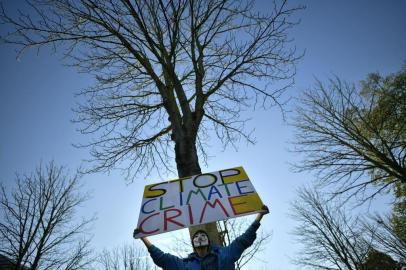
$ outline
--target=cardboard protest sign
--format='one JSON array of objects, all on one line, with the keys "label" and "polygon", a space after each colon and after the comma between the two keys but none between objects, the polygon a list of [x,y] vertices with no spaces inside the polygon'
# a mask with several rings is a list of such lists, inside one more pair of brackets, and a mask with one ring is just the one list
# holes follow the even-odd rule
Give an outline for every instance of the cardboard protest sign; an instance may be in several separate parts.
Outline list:
[{"label": "cardboard protest sign", "polygon": [[137,227],[139,231],[135,238],[167,232],[188,227],[245,215],[259,212],[263,204],[259,196],[255,190],[246,173],[242,167],[237,167],[219,171],[192,176],[154,184],[145,186],[141,208]]}]

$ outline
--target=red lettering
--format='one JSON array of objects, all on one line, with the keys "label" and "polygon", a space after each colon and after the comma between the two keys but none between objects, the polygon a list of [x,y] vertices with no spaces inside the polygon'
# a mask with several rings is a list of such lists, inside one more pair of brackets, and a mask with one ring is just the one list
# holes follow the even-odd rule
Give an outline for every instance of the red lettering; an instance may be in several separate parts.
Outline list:
[{"label": "red lettering", "polygon": [[148,216],[143,220],[141,222],[139,226],[140,231],[145,234],[151,234],[159,231],[159,229],[154,230],[150,231],[147,231],[143,229],[143,226],[144,222],[145,222],[154,216],[159,215],[159,213],[154,213],[156,214],[153,214],[149,216]]},{"label": "red lettering", "polygon": [[215,208],[217,203],[218,204],[219,204],[223,211],[226,216],[229,217],[229,215],[219,199],[216,199],[213,203],[213,204],[208,201],[207,200],[203,208],[200,218],[199,223],[203,223],[202,222],[206,209],[206,208],[208,204],[211,208]]},{"label": "red lettering", "polygon": [[222,196],[220,192],[217,188],[216,186],[212,186],[210,189],[208,196],[208,200],[210,200],[212,195],[215,194],[217,194],[221,199],[222,197]]},{"label": "red lettering", "polygon": [[194,221],[193,220],[193,216],[192,209],[190,204],[188,204],[189,217],[189,221],[190,225],[193,225]]},{"label": "red lettering", "polygon": [[[182,215],[182,214],[181,210],[177,209],[169,209],[164,211],[164,231],[167,231],[168,227],[168,223],[170,222],[175,224],[181,227],[185,227],[185,225],[179,222],[174,220],[176,218]],[[173,216],[169,217],[168,214],[170,212],[175,212],[177,213]]]}]

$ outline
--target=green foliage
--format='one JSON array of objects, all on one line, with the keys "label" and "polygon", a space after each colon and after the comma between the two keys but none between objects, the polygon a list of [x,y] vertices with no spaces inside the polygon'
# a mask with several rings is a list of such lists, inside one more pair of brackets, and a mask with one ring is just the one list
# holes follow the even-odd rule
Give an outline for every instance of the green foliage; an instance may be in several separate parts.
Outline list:
[{"label": "green foliage", "polygon": [[371,250],[368,255],[367,260],[357,269],[364,270],[401,270],[402,268],[401,264],[392,259],[389,255],[383,253],[376,250]]},{"label": "green foliage", "polygon": [[297,108],[297,114],[293,124],[296,128],[295,151],[304,155],[304,159],[295,166],[298,171],[315,171],[319,183],[323,186],[332,185],[336,189],[335,194],[345,194],[349,197],[355,196],[364,202],[383,191],[391,191],[395,190],[399,181],[403,186],[406,182],[406,70],[383,78],[380,74],[370,74],[365,81],[361,81],[361,89],[338,78],[330,79],[327,84],[317,81],[315,87],[303,93]]},{"label": "green foliage", "polygon": [[[376,73],[370,74],[366,80],[361,82],[362,87],[361,94],[364,98],[371,100],[374,107],[368,113],[368,117],[371,126],[375,128],[378,132],[366,134],[369,138],[375,142],[380,142],[384,141],[392,142],[395,151],[399,156],[403,155],[403,164],[399,164],[405,169],[406,133],[406,71],[401,72],[384,77]],[[393,209],[392,223],[396,232],[401,239],[406,239],[406,179],[401,179],[394,186],[394,192],[396,199]],[[382,171],[378,169],[374,168],[371,173],[372,177],[378,178],[382,178]],[[385,183],[395,180],[393,176],[384,179]],[[381,149],[385,150],[388,147],[382,143]],[[381,136],[385,139],[383,140],[377,136]]]},{"label": "green foliage", "polygon": [[[372,124],[382,131],[386,129],[388,132],[384,135],[391,136],[398,136],[402,139],[405,139],[406,135],[406,128],[403,121],[406,114],[406,71],[402,71],[397,74],[394,74],[384,77],[376,73],[369,74],[367,80],[361,82],[362,89],[361,90],[361,96],[368,99],[373,99],[372,105],[374,105],[373,109],[369,111],[369,117]],[[394,133],[390,131],[397,131]]]},{"label": "green foliage", "polygon": [[[365,116],[368,122],[362,121],[360,127],[363,134],[373,143],[377,145],[383,153],[395,156],[400,160],[399,164],[403,169],[403,174],[401,174],[401,182],[406,183],[406,177],[405,165],[406,131],[406,71],[402,71],[397,74],[394,74],[384,77],[376,73],[369,74],[367,80],[361,82],[362,89],[360,93],[363,98],[365,98],[370,106],[365,112]],[[376,179],[383,179],[387,182],[395,181],[394,177],[382,177],[386,174],[379,168],[372,168],[371,173],[372,177]]]},{"label": "green foliage", "polygon": [[394,232],[402,239],[406,241],[406,185],[404,184],[398,183],[397,186],[396,191],[395,193],[397,198],[395,203],[393,207],[392,218],[392,225],[394,229]]},{"label": "green foliage", "polygon": [[[354,198],[363,203],[382,192],[392,192],[395,196],[392,215],[384,219],[378,218],[374,224],[365,224],[358,234],[348,235],[356,229],[345,219],[333,222],[341,216],[330,209],[317,212],[315,205],[297,206],[295,210],[301,224],[298,234],[302,243],[306,245],[305,258],[301,256],[300,263],[313,267],[323,265],[328,261],[336,265],[343,264],[337,268],[344,269],[373,270],[398,269],[399,264],[389,256],[405,262],[406,234],[406,68],[402,71],[385,77],[375,73],[371,74],[361,83],[360,88],[336,78],[330,79],[327,83],[317,82],[313,88],[303,93],[297,111],[293,124],[296,128],[295,151],[304,155],[304,159],[295,166],[298,171],[315,171],[318,188],[328,187],[337,195],[344,195],[346,200]],[[352,242],[336,243],[330,239],[337,240],[337,235],[341,235],[346,239],[358,239],[366,231],[371,241],[368,246],[368,240],[362,250],[354,252]],[[308,195],[301,198],[305,202],[319,202],[317,197]],[[340,232],[328,233],[330,228],[340,228],[339,224],[344,224]],[[368,250],[375,247],[379,252],[368,254]],[[348,260],[353,253],[356,259]],[[345,247],[345,253],[341,253],[341,247]],[[331,221],[327,226],[322,222]]]}]

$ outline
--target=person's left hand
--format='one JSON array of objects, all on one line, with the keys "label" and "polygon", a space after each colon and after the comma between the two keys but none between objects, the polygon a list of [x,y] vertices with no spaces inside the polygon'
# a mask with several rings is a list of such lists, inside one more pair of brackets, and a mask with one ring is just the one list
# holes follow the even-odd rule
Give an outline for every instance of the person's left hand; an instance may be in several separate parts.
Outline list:
[{"label": "person's left hand", "polygon": [[269,214],[270,213],[269,208],[265,205],[263,205],[261,209],[261,212],[259,212],[263,215]]},{"label": "person's left hand", "polygon": [[258,213],[256,219],[256,221],[260,222],[263,216],[269,213],[270,212],[268,207],[265,205],[264,204],[261,208],[261,209]]}]

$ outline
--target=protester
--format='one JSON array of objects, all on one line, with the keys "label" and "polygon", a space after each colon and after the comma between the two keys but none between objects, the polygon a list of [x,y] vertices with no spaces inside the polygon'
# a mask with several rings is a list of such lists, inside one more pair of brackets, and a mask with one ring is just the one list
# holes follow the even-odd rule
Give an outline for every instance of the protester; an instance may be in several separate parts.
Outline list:
[{"label": "protester", "polygon": [[[142,237],[141,239],[147,248],[155,264],[165,270],[235,270],[234,264],[241,256],[244,251],[250,246],[251,246],[256,238],[256,232],[259,228],[261,219],[264,215],[269,213],[268,206],[263,206],[263,211],[257,214],[256,219],[242,235],[238,237],[229,245],[225,247],[216,246],[211,244],[208,235],[205,231],[201,230],[196,231],[192,237],[192,244],[194,251],[186,258],[180,258],[171,254],[162,252],[160,249],[153,245],[147,237]],[[135,229],[134,235],[138,234],[139,230]]]}]

